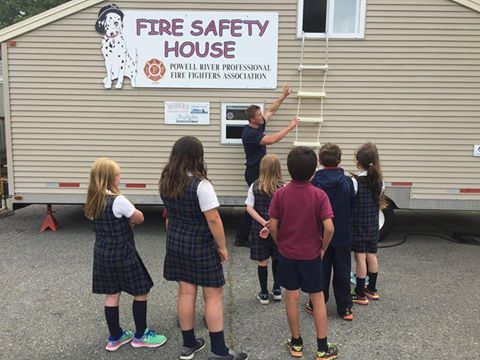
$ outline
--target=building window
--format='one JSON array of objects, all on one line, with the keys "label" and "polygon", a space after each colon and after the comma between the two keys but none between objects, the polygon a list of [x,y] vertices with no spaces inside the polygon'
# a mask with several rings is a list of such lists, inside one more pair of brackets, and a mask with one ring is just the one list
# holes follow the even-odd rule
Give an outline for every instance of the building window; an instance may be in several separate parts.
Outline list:
[{"label": "building window", "polygon": [[258,105],[263,112],[263,104],[230,103],[222,103],[221,116],[221,121],[222,125],[221,130],[221,144],[242,144],[241,140],[244,127],[249,123],[246,117],[245,110],[251,105]]},{"label": "building window", "polygon": [[301,38],[304,35],[309,38],[324,38],[327,31],[329,38],[364,38],[365,27],[366,0],[299,0],[298,7],[297,35]]}]

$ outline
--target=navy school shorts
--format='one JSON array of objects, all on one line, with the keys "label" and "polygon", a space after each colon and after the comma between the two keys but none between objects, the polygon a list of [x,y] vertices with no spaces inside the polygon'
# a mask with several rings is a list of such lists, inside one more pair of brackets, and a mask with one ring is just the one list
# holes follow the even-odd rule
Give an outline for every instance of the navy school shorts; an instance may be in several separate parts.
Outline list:
[{"label": "navy school shorts", "polygon": [[323,265],[320,257],[312,260],[296,260],[287,258],[278,253],[278,263],[277,276],[280,286],[281,286],[288,290],[296,290],[300,289],[306,293],[317,293],[323,291]]}]

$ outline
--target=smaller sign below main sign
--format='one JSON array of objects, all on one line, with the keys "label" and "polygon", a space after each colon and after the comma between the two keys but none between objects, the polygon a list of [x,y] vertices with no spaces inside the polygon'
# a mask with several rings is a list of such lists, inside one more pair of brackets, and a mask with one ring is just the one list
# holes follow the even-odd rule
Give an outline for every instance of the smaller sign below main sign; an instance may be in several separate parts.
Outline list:
[{"label": "smaller sign below main sign", "polygon": [[474,145],[473,155],[476,157],[480,157],[480,144],[476,144],[478,145]]},{"label": "smaller sign below main sign", "polygon": [[165,124],[188,125],[210,125],[210,102],[173,102],[165,101]]}]

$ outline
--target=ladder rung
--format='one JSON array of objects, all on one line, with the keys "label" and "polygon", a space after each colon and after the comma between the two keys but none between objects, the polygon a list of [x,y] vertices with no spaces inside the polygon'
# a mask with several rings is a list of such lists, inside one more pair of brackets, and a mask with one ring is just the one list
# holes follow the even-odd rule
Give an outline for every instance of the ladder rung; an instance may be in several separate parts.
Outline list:
[{"label": "ladder rung", "polygon": [[328,65],[326,64],[324,65],[299,65],[298,71],[306,70],[328,70]]},{"label": "ladder rung", "polygon": [[326,94],[325,92],[312,92],[298,91],[298,92],[297,96],[301,98],[323,98],[327,95]]},{"label": "ladder rung", "polygon": [[299,117],[300,122],[314,123],[321,123],[323,122],[323,118],[305,117]]},{"label": "ladder rung", "polygon": [[296,141],[292,144],[295,146],[299,146],[314,147],[319,147],[321,146],[320,142],[308,142]]}]

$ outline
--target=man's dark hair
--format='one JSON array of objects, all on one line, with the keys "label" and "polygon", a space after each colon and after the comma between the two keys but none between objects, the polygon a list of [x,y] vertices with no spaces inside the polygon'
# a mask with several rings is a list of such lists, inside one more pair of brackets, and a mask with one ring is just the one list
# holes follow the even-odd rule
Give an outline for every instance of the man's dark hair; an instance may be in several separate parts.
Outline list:
[{"label": "man's dark hair", "polygon": [[315,152],[310,148],[301,146],[293,149],[289,152],[287,159],[287,164],[288,170],[290,175],[293,180],[304,181],[308,181],[313,175],[315,171],[317,163],[317,158]]},{"label": "man's dark hair", "polygon": [[262,109],[257,105],[251,105],[245,110],[245,114],[248,121],[250,122],[251,119],[255,117],[257,111]]},{"label": "man's dark hair", "polygon": [[340,148],[338,145],[331,143],[327,143],[321,147],[319,151],[319,158],[321,166],[330,167],[337,167],[341,161],[341,157],[342,153]]}]

